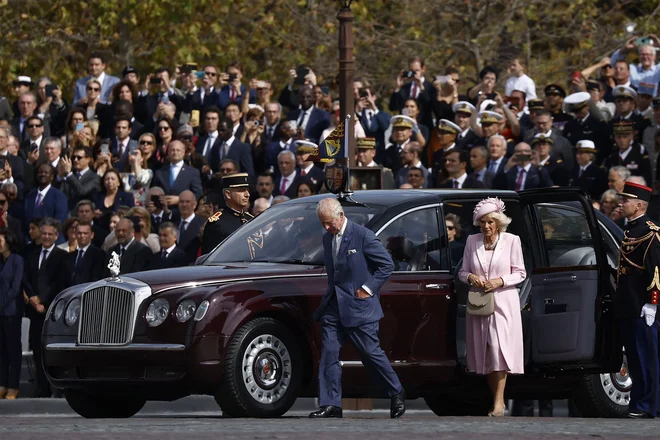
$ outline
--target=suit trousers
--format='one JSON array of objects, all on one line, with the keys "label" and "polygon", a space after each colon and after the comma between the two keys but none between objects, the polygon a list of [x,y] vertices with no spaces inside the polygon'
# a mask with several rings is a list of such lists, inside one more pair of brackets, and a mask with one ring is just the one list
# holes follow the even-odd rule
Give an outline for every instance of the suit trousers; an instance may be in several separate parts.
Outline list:
[{"label": "suit trousers", "polygon": [[362,361],[370,377],[379,388],[387,391],[388,396],[392,397],[402,392],[403,388],[386,355],[380,347],[378,338],[379,322],[375,322],[356,327],[344,327],[341,323],[338,310],[336,296],[333,295],[321,319],[322,351],[319,372],[319,406],[331,405],[341,407],[342,392],[341,387],[341,377],[342,373],[339,355],[342,346],[349,339],[358,351]]},{"label": "suit trousers", "polygon": [[630,399],[629,412],[646,412],[654,417],[658,411],[658,388],[660,380],[660,371],[658,363],[658,321],[654,322],[652,326],[646,325],[644,318],[635,318],[621,320],[621,332],[627,360],[630,376],[633,382]]},{"label": "suit trousers", "polygon": [[51,388],[44,369],[42,358],[42,331],[44,322],[45,314],[38,313],[31,305],[28,305],[26,314],[30,320],[29,339],[29,343],[33,353],[34,364],[36,371],[36,388],[35,397],[51,397]]},{"label": "suit trousers", "polygon": [[19,387],[22,362],[21,332],[22,316],[0,316],[0,387],[4,387],[12,389],[18,389]]}]

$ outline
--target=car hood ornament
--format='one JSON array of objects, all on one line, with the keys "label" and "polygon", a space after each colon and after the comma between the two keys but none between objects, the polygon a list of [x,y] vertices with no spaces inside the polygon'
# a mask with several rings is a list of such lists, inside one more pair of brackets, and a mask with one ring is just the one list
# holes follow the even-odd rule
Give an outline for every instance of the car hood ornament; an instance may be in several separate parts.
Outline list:
[{"label": "car hood ornament", "polygon": [[120,256],[114,251],[113,251],[109,262],[107,266],[110,272],[112,281],[116,281],[119,280],[120,268]]}]

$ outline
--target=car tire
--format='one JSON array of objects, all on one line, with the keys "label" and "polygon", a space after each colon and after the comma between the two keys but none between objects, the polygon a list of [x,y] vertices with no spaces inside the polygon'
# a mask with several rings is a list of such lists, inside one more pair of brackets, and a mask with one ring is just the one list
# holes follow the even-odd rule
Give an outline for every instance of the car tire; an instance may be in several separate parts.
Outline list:
[{"label": "car tire", "polygon": [[573,401],[577,409],[582,417],[616,418],[625,417],[628,411],[628,405],[630,397],[630,389],[632,385],[632,381],[628,375],[627,360],[624,353],[622,368],[617,372],[602,374],[596,374],[583,377],[575,391]]},{"label": "car tire", "polygon": [[64,390],[64,396],[71,409],[84,418],[130,418],[141,410],[146,403],[146,399],[134,399],[122,397],[111,398],[106,396],[96,396],[73,390]]},{"label": "car tire", "polygon": [[225,415],[232,417],[279,417],[288,411],[296,400],[303,378],[301,355],[296,339],[285,325],[272,318],[257,318],[247,323],[234,334],[226,352],[223,379],[219,390],[215,395],[215,399]]},{"label": "car tire", "polygon": [[470,392],[462,393],[461,398],[456,395],[439,395],[425,396],[424,399],[428,407],[438,416],[486,416],[492,407],[492,399],[484,395]]}]

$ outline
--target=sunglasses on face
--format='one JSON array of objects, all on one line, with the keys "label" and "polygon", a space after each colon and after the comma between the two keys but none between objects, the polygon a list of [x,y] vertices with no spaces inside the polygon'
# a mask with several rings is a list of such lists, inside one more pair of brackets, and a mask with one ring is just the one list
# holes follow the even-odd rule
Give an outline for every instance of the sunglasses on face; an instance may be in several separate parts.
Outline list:
[{"label": "sunglasses on face", "polygon": [[170,127],[166,126],[163,126],[159,127],[159,130],[162,131],[166,131],[170,130]]},{"label": "sunglasses on face", "polygon": [[217,76],[217,73],[215,72],[205,71],[204,74],[209,76],[213,77]]},{"label": "sunglasses on face", "polygon": [[43,126],[39,124],[40,125],[36,124],[30,124],[29,126],[28,124],[28,128],[39,128]]},{"label": "sunglasses on face", "polygon": [[72,155],[72,160],[81,160],[85,159],[85,156],[75,155],[73,157]]},{"label": "sunglasses on face", "polygon": [[86,89],[89,91],[93,91],[97,92],[100,91],[100,88],[94,88],[90,87]]},{"label": "sunglasses on face", "polygon": [[142,140],[144,141],[140,141],[140,145],[152,145],[154,144],[150,141],[146,141]]}]

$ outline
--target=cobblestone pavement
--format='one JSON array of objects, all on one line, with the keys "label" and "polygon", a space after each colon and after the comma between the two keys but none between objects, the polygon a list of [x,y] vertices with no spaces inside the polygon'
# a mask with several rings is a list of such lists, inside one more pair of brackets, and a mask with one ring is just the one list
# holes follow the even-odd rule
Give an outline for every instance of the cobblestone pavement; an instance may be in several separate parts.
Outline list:
[{"label": "cobblestone pavement", "polygon": [[440,418],[427,411],[409,411],[401,420],[390,420],[386,411],[356,412],[346,410],[344,419],[324,420],[311,420],[307,418],[307,412],[295,411],[280,419],[233,419],[218,417],[207,413],[139,415],[130,419],[118,420],[105,419],[89,420],[77,416],[65,415],[36,416],[26,415],[0,417],[0,438],[15,440],[43,440],[124,439],[128,440],[143,439],[167,440],[188,437],[194,439],[297,439],[313,440],[358,438],[362,440],[417,439],[503,439],[511,440],[526,439],[659,439],[660,421],[650,420],[553,418],[479,418],[475,417],[453,418]]}]

